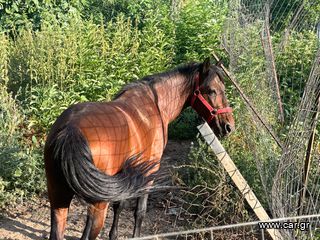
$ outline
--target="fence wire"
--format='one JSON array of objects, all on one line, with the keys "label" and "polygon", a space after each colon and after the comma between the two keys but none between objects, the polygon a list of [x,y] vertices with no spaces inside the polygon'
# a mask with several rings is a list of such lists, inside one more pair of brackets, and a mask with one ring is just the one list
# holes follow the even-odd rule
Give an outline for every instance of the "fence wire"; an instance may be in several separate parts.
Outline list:
[{"label": "fence wire", "polygon": [[[315,4],[319,4],[317,0],[301,1],[292,0],[284,1],[275,0],[269,1],[230,0],[229,11],[222,36],[222,47],[226,52],[230,60],[228,68],[259,113],[278,134],[285,148],[281,150],[252,111],[243,101],[235,112],[237,121],[243,123],[237,131],[246,144],[241,150],[231,143],[228,151],[232,159],[236,159],[240,151],[246,151],[246,161],[250,164],[250,169],[243,168],[240,170],[245,176],[264,207],[272,218],[282,218],[286,216],[298,217],[304,215],[317,214],[320,206],[320,156],[319,137],[316,131],[318,122],[320,85],[319,70],[320,53],[319,42],[316,37],[316,26],[320,19],[311,9]],[[244,198],[234,186],[222,168],[201,150],[192,154],[194,160],[200,155],[201,160],[209,164],[204,165],[196,161],[193,166],[187,165],[181,167],[189,179],[208,179],[201,184],[172,197],[168,204],[168,211],[175,210],[177,218],[188,222],[190,227],[213,225],[229,225],[236,222],[252,222],[256,218],[246,210]],[[219,227],[204,231],[203,229],[174,236],[165,235],[166,237],[182,239],[261,239],[265,234],[248,223],[236,229],[223,227],[218,231]],[[319,216],[315,215],[310,222],[310,228],[306,231],[292,231],[292,229],[280,229],[283,239],[313,239],[318,236]],[[236,96],[235,102],[241,102],[240,97],[235,89],[230,96]],[[299,51],[308,57],[301,60],[299,54],[293,54],[289,51]],[[283,64],[289,59],[293,64],[289,67]],[[251,167],[253,161],[255,169]]]},{"label": "fence wire", "polygon": [[[201,237],[206,237],[203,239],[209,239],[213,240],[220,239],[268,239],[267,233],[265,233],[267,228],[273,227],[274,228],[284,228],[295,229],[296,235],[298,231],[302,232],[307,230],[309,225],[316,221],[320,216],[320,214],[315,214],[313,215],[308,215],[300,216],[288,217],[273,219],[268,220],[263,222],[259,221],[255,221],[221,226],[216,226],[199,229],[197,229],[182,231],[166,233],[159,234],[141,237],[135,238],[129,238],[129,240],[167,239],[194,239],[197,235]],[[217,238],[215,233],[220,231],[239,232],[234,237],[228,238]],[[234,229],[239,229],[246,230],[246,233],[239,234],[240,231]],[[249,235],[248,231],[256,233],[253,235]],[[249,236],[251,238],[246,238]]]},{"label": "fence wire", "polygon": [[[320,59],[319,40],[315,37],[306,39],[304,45],[298,46],[296,38],[302,39],[306,32],[316,37],[316,27],[320,16],[314,16],[310,9],[319,1],[258,1],[236,0],[230,2],[231,10],[227,20],[223,37],[223,46],[230,58],[230,70],[237,78],[241,86],[249,92],[245,92],[261,114],[280,134],[285,147],[283,152],[273,145],[273,141],[252,112],[251,119],[245,130],[250,135],[247,139],[250,153],[255,156],[256,166],[260,176],[261,184],[264,194],[259,194],[260,197],[265,198],[264,206],[269,209],[273,217],[298,216],[304,214],[316,214],[319,208],[320,176],[319,137],[317,133],[320,87]],[[292,61],[297,63],[290,67],[281,65],[281,61],[287,53],[289,47],[295,47],[297,51],[309,51],[312,45],[312,50],[306,59],[300,59],[296,55]],[[310,231],[301,232],[298,236],[304,239],[313,239],[320,220],[316,218],[311,224]],[[283,229],[281,233],[287,239],[293,239],[297,236],[296,232]],[[244,79],[251,79],[255,84],[250,88]],[[248,121],[243,113],[236,119],[239,121]],[[260,131],[252,131],[250,124],[255,125]],[[282,114],[285,119],[285,125],[280,123]],[[309,77],[305,77],[306,72],[310,72]],[[285,107],[281,107],[282,103],[286,103]],[[278,41],[274,40],[276,33]],[[311,70],[307,67],[312,64]]]}]

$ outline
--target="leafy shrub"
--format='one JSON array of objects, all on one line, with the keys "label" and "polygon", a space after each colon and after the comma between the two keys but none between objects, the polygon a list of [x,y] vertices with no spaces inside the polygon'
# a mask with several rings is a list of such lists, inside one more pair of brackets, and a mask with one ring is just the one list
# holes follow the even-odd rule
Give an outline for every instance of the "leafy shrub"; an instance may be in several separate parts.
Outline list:
[{"label": "leafy shrub", "polygon": [[210,56],[213,50],[217,52],[219,48],[221,35],[222,33],[224,21],[228,10],[226,1],[197,0],[195,1],[186,1],[178,17],[176,25],[176,61],[181,62],[204,59],[206,57]]},{"label": "leafy shrub", "polygon": [[131,21],[120,14],[116,19],[106,24],[97,25],[90,21],[82,21],[79,16],[73,16],[73,20],[65,26],[61,27],[58,23],[49,25],[43,25],[42,31],[36,32],[29,30],[22,30],[12,46],[10,56],[9,87],[19,98],[33,127],[39,128],[42,132],[50,126],[62,110],[73,103],[83,101],[100,101],[110,99],[122,86],[130,81],[135,80],[145,75],[164,70],[171,62],[173,53],[171,44],[167,42],[167,37],[151,16],[143,29],[139,30]]},{"label": "leafy shrub", "polygon": [[[302,33],[294,32],[291,33],[290,37],[284,47],[284,51],[280,51],[278,55],[276,51],[276,63],[277,71],[279,79],[281,86],[281,90],[282,100],[284,104],[285,115],[289,124],[290,120],[292,120],[295,113],[303,92],[305,84],[308,79],[311,68],[315,55],[317,48],[318,41],[315,33],[307,31]],[[281,36],[275,36],[275,44],[280,44],[282,39]]]},{"label": "leafy shrub", "polygon": [[35,30],[39,30],[43,22],[49,21],[52,19],[58,19],[62,23],[68,19],[68,13],[73,12],[78,12],[83,9],[82,1],[76,0],[68,1],[61,1],[49,0],[45,1],[31,0],[0,0],[0,30],[8,32],[12,34],[17,30],[23,29],[26,27],[28,27]]},{"label": "leafy shrub", "polygon": [[33,142],[25,142],[23,139],[23,131],[24,117],[15,101],[7,91],[4,85],[0,84],[0,146],[0,171],[1,175],[0,180],[0,207],[7,203],[20,199],[31,193],[36,192],[40,189],[44,189],[43,169],[42,162],[39,158],[39,154],[34,149],[37,144],[36,138],[32,137]]},{"label": "leafy shrub", "polygon": [[8,56],[9,40],[5,35],[0,33],[0,84],[6,84],[8,81]]},{"label": "leafy shrub", "polygon": [[174,121],[169,125],[169,138],[172,139],[194,139],[196,135],[198,132],[196,127],[201,123],[201,119],[192,108],[188,108]]}]

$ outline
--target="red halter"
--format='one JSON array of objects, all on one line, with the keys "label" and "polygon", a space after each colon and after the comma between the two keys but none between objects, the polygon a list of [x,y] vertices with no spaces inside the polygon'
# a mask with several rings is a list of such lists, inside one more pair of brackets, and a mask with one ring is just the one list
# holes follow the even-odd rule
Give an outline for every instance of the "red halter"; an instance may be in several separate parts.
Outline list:
[{"label": "red halter", "polygon": [[210,124],[210,123],[217,115],[227,113],[231,113],[233,108],[229,107],[217,109],[213,108],[206,100],[203,96],[200,90],[199,78],[199,74],[197,74],[195,78],[195,89],[193,95],[191,99],[191,107],[203,118]]}]

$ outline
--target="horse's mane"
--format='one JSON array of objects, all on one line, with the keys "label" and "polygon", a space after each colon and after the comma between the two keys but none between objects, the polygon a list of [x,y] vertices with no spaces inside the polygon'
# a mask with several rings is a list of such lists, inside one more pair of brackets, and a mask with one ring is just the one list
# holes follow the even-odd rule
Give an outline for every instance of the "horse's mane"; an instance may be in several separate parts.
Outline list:
[{"label": "horse's mane", "polygon": [[131,89],[138,87],[147,85],[152,87],[155,84],[169,78],[172,78],[178,74],[183,74],[181,75],[187,76],[187,80],[185,86],[186,89],[189,88],[192,81],[192,76],[194,72],[198,69],[200,64],[198,63],[188,63],[190,64],[183,65],[176,68],[175,69],[160,73],[158,73],[144,77],[140,80],[134,81],[124,86],[114,97],[114,99],[116,99],[120,97],[123,93]]},{"label": "horse's mane", "polygon": [[[126,85],[115,95],[113,99],[117,99],[118,98],[125,92],[131,89],[142,86],[146,86],[146,85],[151,87],[155,84],[162,81],[166,80],[170,78],[174,78],[177,75],[181,75],[186,76],[186,80],[184,86],[185,91],[191,91],[194,87],[194,75],[199,69],[202,63],[198,63],[192,62],[190,63],[185,65],[179,66],[175,69],[160,73],[158,73],[144,77],[140,80],[134,81]],[[210,74],[218,74],[219,78],[223,81],[224,77],[223,71],[218,67],[214,65],[212,65],[212,67],[213,71],[210,71]]]}]

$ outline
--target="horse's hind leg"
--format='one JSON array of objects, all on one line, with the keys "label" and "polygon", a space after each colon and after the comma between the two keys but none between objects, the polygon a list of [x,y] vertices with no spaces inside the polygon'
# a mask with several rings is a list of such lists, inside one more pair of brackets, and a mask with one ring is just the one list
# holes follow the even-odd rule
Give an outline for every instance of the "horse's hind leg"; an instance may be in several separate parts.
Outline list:
[{"label": "horse's hind leg", "polygon": [[104,202],[98,202],[100,203],[91,204],[88,208],[88,212],[86,224],[85,229],[81,238],[81,240],[92,240],[96,239],[102,228],[103,227],[106,216],[108,205],[108,203]]},{"label": "horse's hind leg", "polygon": [[135,212],[135,224],[134,228],[133,237],[140,237],[142,222],[146,214],[148,195],[149,194],[144,194],[144,195],[138,198],[137,200],[137,204]]},{"label": "horse's hind leg", "polygon": [[55,188],[51,187],[52,188],[48,188],[49,197],[51,208],[51,223],[50,240],[63,240],[64,233],[66,225],[67,216],[71,200],[72,200],[73,194],[71,190],[66,186],[62,185],[60,185]]},{"label": "horse's hind leg", "polygon": [[114,214],[114,216],[112,226],[109,234],[109,238],[110,240],[114,240],[118,239],[118,225],[120,214],[124,207],[125,203],[125,201],[121,201],[113,204]]},{"label": "horse's hind leg", "polygon": [[67,207],[65,208],[52,208],[51,211],[51,223],[50,240],[62,240],[64,235],[64,231],[66,226],[66,221],[68,212],[68,208]]}]

